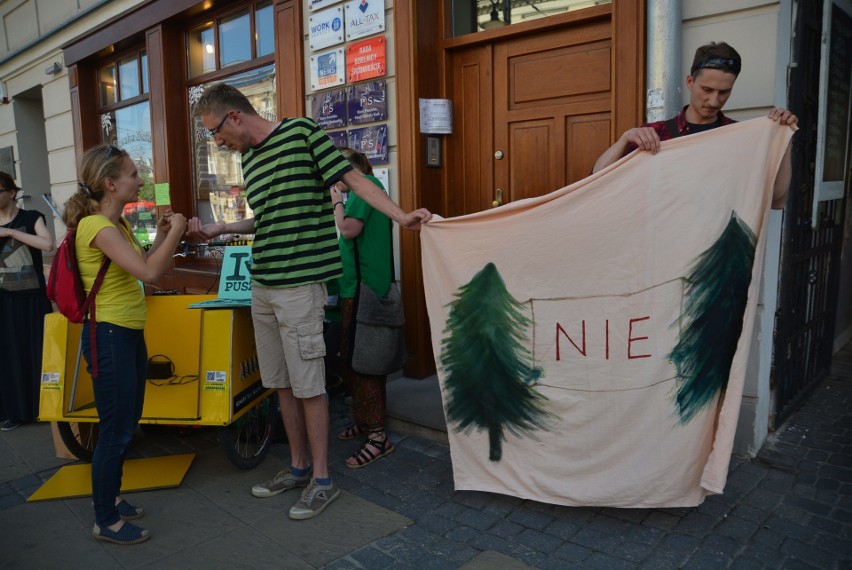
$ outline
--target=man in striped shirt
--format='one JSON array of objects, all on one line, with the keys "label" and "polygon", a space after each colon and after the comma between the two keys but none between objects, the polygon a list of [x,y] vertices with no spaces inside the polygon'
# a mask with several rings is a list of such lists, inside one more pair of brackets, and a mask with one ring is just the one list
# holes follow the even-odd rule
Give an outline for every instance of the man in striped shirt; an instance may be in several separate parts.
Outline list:
[{"label": "man in striped shirt", "polygon": [[325,389],[324,359],[325,347],[322,335],[323,309],[327,299],[326,283],[341,276],[342,271],[329,187],[340,180],[364,201],[407,229],[417,229],[431,218],[429,210],[421,209],[406,213],[383,192],[354,169],[311,118],[287,118],[277,123],[262,118],[239,90],[224,84],[209,86],[193,109],[217,144],[241,153],[247,200],[255,218],[229,223],[202,224],[196,217],[189,221],[189,233],[206,240],[226,233],[255,234],[252,250],[252,314],[263,386],[277,390],[291,453],[291,466],[251,490],[255,497],[271,497],[296,487],[305,487],[298,502],[290,509],[289,518],[300,520],[315,517],[340,494],[328,473],[328,411]]}]

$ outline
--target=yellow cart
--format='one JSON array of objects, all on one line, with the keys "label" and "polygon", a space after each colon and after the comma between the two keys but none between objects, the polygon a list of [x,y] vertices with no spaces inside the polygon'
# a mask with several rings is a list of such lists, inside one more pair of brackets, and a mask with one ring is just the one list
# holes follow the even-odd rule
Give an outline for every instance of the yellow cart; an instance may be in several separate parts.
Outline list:
[{"label": "yellow cart", "polygon": [[[192,304],[217,298],[215,295],[147,296],[148,316],[145,335],[149,358],[165,365],[151,367],[161,372],[148,379],[141,424],[193,426],[218,426],[218,441],[231,462],[242,469],[251,469],[261,463],[267,453],[279,422],[278,404],[273,391],[262,387],[249,307],[205,309],[189,308]],[[82,325],[69,323],[59,312],[46,316],[40,396],[40,421],[58,421],[58,431],[68,449],[79,459],[90,461],[97,439],[98,417],[94,402],[92,383],[79,347]]]}]

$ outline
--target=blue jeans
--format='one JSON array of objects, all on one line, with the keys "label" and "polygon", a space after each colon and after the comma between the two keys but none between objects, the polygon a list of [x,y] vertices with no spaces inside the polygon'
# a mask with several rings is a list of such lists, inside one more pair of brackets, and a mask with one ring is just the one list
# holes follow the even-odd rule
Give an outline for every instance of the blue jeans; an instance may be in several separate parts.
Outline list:
[{"label": "blue jeans", "polygon": [[[143,330],[131,329],[100,321],[96,326],[98,369],[98,378],[93,381],[95,401],[99,417],[99,437],[92,459],[92,483],[94,510],[97,525],[102,528],[118,522],[120,517],[115,506],[115,499],[120,493],[123,465],[128,447],[142,414],[147,371],[147,352]],[[82,330],[83,350],[90,372],[91,368],[90,324],[85,323]]]}]

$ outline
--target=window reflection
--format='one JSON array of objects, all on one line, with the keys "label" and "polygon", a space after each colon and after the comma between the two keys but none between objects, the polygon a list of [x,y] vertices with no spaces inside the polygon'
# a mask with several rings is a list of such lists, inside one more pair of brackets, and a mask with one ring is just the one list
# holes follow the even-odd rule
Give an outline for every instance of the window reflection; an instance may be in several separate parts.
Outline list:
[{"label": "window reflection", "polygon": [[188,65],[190,78],[204,73],[215,71],[216,65],[214,34],[213,24],[212,23],[188,33]]},{"label": "window reflection", "polygon": [[140,87],[140,78],[137,55],[135,54],[119,61],[119,71],[118,75],[120,83],[119,94],[120,99],[123,100],[138,96],[141,92]]},{"label": "window reflection", "polygon": [[124,215],[130,223],[136,236],[143,245],[151,244],[156,236],[156,207],[154,193],[153,155],[151,140],[151,122],[149,101],[144,101],[133,105],[105,113],[101,117],[102,138],[105,143],[112,144],[126,151],[134,162],[144,183],[139,192],[139,201],[129,204],[125,208]]},{"label": "window reflection", "polygon": [[271,1],[263,4],[259,4],[256,9],[255,18],[256,42],[256,50],[257,56],[263,56],[274,52],[274,26],[273,11]]},{"label": "window reflection", "polygon": [[111,64],[100,69],[98,73],[98,80],[101,105],[109,105],[117,102],[116,83],[116,68],[115,64]]},{"label": "window reflection", "polygon": [[148,62],[147,53],[143,52],[141,56],[142,78],[142,93],[149,93],[149,85]]},{"label": "window reflection", "polygon": [[609,4],[612,0],[456,0],[452,0],[453,28],[453,34],[457,36],[497,28],[567,12],[587,8],[601,4]]},{"label": "window reflection", "polygon": [[[241,155],[224,147],[217,147],[215,141],[209,137],[209,132],[198,117],[192,116],[193,156],[195,175],[195,185],[199,201],[197,210],[202,220],[228,223],[252,217],[253,213],[247,204],[241,166]],[[275,95],[274,66],[271,65],[224,78],[220,81],[231,85],[243,92],[261,116],[272,121],[277,121],[277,112]],[[190,109],[204,91],[205,85],[199,85],[189,88]]]},{"label": "window reflection", "polygon": [[250,20],[247,11],[239,15],[228,19],[222,19],[219,27],[220,43],[220,66],[223,67],[233,64],[251,60]]}]

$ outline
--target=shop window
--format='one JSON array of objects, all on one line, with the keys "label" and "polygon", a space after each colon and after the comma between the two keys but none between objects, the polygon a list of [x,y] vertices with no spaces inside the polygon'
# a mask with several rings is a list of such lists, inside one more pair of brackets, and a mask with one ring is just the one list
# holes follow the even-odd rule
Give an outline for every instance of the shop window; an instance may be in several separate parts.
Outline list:
[{"label": "shop window", "polygon": [[140,67],[138,58],[135,54],[121,60],[118,66],[120,82],[119,92],[121,100],[128,99],[137,96],[141,93],[141,80],[139,70]]},{"label": "shop window", "polygon": [[105,143],[112,144],[126,151],[137,166],[140,177],[144,183],[139,192],[139,201],[125,206],[124,215],[130,223],[136,236],[143,245],[153,243],[156,233],[156,205],[154,197],[154,184],[153,157],[151,139],[151,123],[149,102],[147,100],[129,106],[105,112],[101,116],[102,137]]},{"label": "shop window", "polygon": [[142,84],[142,93],[149,93],[149,74],[148,61],[147,54],[143,52],[141,56],[141,62]]},{"label": "shop window", "polygon": [[453,23],[452,24],[453,35],[458,36],[507,26],[549,16],[599,5],[611,3],[612,0],[524,0],[520,2],[513,0],[450,0]]},{"label": "shop window", "polygon": [[224,67],[237,63],[248,61],[251,57],[251,40],[250,21],[248,11],[239,15],[225,19],[223,19],[219,27],[220,39],[220,67]]},{"label": "shop window", "polygon": [[[241,154],[222,147],[218,147],[199,117],[192,115],[192,153],[193,157],[196,195],[198,199],[197,211],[201,220],[228,223],[252,217],[253,213],[247,204],[241,166]],[[215,81],[229,84],[243,92],[261,116],[272,121],[277,121],[274,65],[268,65],[260,68],[216,79]],[[190,110],[203,93],[209,82],[189,87],[188,97]]]},{"label": "shop window", "polygon": [[117,102],[116,70],[116,66],[114,63],[101,68],[98,73],[98,77],[101,105],[109,105]]},{"label": "shop window", "polygon": [[229,66],[272,55],[274,51],[274,16],[271,0],[250,4],[247,9],[221,16],[212,22],[207,22],[187,32],[187,67],[190,78],[214,72]]},{"label": "shop window", "polygon": [[273,54],[274,50],[274,15],[271,1],[258,5],[255,14],[255,36],[257,56]]},{"label": "shop window", "polygon": [[100,67],[98,71],[98,78],[100,98],[100,106],[105,107],[148,93],[148,62],[146,52],[140,51],[123,57],[116,61],[111,61]]},{"label": "shop window", "polygon": [[156,206],[154,198],[154,181],[150,107],[147,97],[149,83],[147,53],[140,51],[107,63],[100,67],[98,74],[101,100],[100,116],[101,138],[104,143],[114,145],[126,151],[137,167],[144,184],[139,193],[139,201],[126,206],[124,212],[136,236],[143,245],[152,244],[156,234]]},{"label": "shop window", "polygon": [[190,77],[212,72],[216,70],[216,66],[214,32],[213,24],[209,24],[201,28],[189,32],[188,37],[188,68]]}]

